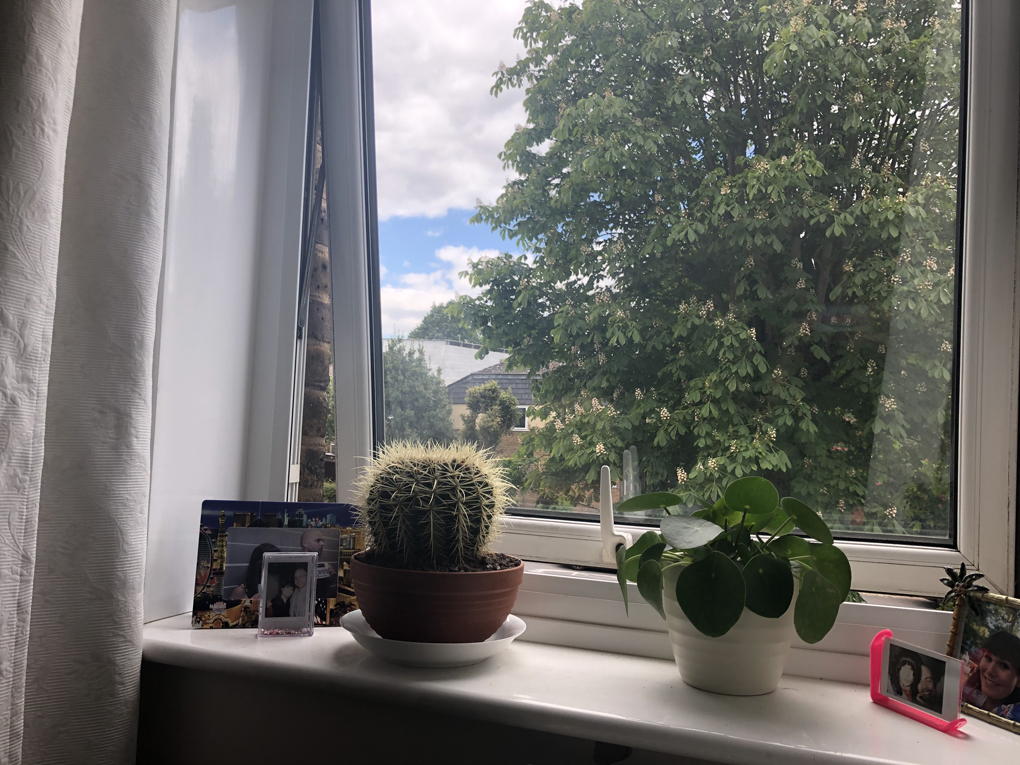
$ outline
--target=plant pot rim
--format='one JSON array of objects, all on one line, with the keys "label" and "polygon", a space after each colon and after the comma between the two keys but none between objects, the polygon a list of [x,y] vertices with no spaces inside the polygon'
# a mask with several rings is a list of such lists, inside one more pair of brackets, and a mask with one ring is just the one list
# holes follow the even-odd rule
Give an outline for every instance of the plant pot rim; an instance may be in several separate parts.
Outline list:
[{"label": "plant pot rim", "polygon": [[523,568],[523,560],[515,556],[509,556],[518,562],[516,566],[509,568],[480,571],[434,571],[406,568],[398,568],[365,561],[360,558],[372,548],[368,550],[360,551],[352,556],[352,563],[356,562],[359,565],[399,573],[426,576],[444,577],[455,576],[483,576],[513,572]]}]

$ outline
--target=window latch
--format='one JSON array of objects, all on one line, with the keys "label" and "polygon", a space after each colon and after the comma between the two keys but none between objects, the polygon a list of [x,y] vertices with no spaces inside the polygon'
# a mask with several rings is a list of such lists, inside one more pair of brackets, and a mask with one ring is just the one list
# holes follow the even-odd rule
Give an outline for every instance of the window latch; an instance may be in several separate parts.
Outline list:
[{"label": "window latch", "polygon": [[604,562],[616,564],[616,550],[621,544],[629,547],[633,542],[630,534],[616,531],[614,523],[611,473],[609,465],[603,465],[601,469],[600,498],[600,526],[603,549],[602,555]]}]

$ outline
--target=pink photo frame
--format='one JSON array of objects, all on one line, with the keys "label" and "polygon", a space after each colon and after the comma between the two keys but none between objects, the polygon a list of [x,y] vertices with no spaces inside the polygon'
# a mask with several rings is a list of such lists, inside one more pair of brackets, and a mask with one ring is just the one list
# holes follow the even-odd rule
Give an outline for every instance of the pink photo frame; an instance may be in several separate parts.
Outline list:
[{"label": "pink photo frame", "polygon": [[[873,702],[919,722],[949,734],[953,734],[960,730],[967,721],[959,715],[960,701],[958,689],[956,702],[957,715],[956,719],[948,720],[888,696],[882,690],[882,681],[886,671],[884,659],[885,651],[885,643],[893,637],[892,631],[887,629],[878,633],[872,641],[870,651],[870,694]],[[963,666],[960,662],[958,669],[962,683]],[[917,650],[926,653],[923,648]],[[961,684],[956,684],[957,690]]]}]

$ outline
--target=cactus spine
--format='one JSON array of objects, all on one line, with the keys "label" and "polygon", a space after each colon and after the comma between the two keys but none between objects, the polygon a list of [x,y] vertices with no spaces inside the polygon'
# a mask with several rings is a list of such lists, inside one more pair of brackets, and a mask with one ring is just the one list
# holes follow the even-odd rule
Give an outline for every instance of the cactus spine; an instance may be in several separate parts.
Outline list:
[{"label": "cactus spine", "polygon": [[384,446],[358,481],[358,500],[361,524],[367,533],[371,547],[383,561],[398,562],[409,568],[424,570],[456,569],[475,562],[487,551],[509,499],[508,488],[498,462],[487,454],[467,444],[444,446],[414,442],[400,442]]}]

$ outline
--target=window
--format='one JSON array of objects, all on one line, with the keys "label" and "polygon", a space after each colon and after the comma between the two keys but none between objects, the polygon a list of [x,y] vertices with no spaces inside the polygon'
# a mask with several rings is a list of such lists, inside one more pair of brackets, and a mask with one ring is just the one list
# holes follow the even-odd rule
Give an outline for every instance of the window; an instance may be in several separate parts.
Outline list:
[{"label": "window", "polygon": [[[720,7],[711,22],[675,17],[671,1],[499,5],[469,14],[458,4],[375,3],[374,50],[380,265],[378,344],[386,358],[401,337],[470,350],[460,378],[446,380],[454,361],[408,351],[437,392],[471,376],[512,376],[526,383],[532,417],[506,461],[522,491],[503,544],[526,557],[598,565],[603,551],[595,518],[599,466],[612,465],[618,494],[664,488],[712,499],[731,477],[760,472],[819,509],[842,538],[862,589],[936,593],[938,566],[965,559],[978,564],[1001,589],[1011,582],[1013,539],[1006,532],[1014,487],[1016,432],[1015,230],[1016,68],[1011,26],[987,5],[928,1]],[[424,45],[454,35],[460,46]]]},{"label": "window", "polygon": [[513,430],[518,431],[528,431],[528,424],[527,411],[528,407],[524,406],[518,406],[516,418],[513,424]]}]

